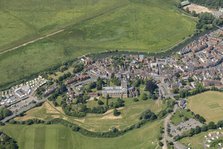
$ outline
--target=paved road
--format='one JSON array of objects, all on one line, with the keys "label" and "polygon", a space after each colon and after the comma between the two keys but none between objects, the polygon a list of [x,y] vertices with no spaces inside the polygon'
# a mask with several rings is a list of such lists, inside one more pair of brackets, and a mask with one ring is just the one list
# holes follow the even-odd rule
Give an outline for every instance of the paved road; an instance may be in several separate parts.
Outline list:
[{"label": "paved road", "polygon": [[31,103],[28,105],[22,108],[18,111],[13,113],[12,115],[7,117],[0,121],[4,123],[14,118],[22,113],[27,111],[33,108],[38,104],[42,103],[46,101],[46,99],[42,99],[44,100],[39,100],[35,103]]},{"label": "paved road", "polygon": [[187,147],[185,147],[182,143],[178,142],[174,142],[174,149],[187,149]]},{"label": "paved road", "polygon": [[168,125],[170,122],[170,120],[172,116],[176,111],[178,109],[178,105],[176,103],[175,105],[172,113],[168,114],[168,115],[164,120],[164,129],[163,144],[164,144],[162,148],[163,149],[168,149],[167,142],[168,141],[172,140],[171,139],[168,135]]}]

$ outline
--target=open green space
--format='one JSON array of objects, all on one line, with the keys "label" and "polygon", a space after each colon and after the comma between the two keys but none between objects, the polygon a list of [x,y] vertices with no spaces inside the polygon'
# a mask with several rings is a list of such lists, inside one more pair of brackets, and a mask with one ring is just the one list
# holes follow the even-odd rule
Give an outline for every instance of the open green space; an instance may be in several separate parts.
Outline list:
[{"label": "open green space", "polygon": [[192,113],[193,112],[188,111],[184,109],[179,109],[181,110],[177,110],[175,114],[171,117],[171,123],[176,124],[174,125],[178,125],[178,124],[187,120],[194,117]]},{"label": "open green space", "polygon": [[35,118],[45,120],[50,120],[54,118],[59,118],[67,120],[70,122],[77,124],[89,130],[96,131],[107,131],[113,127],[120,128],[118,129],[123,129],[136,123],[139,122],[139,118],[142,112],[148,109],[152,111],[157,114],[160,111],[165,107],[165,104],[160,101],[153,101],[151,100],[134,102],[132,99],[126,99],[125,102],[125,107],[118,109],[121,113],[121,115],[117,117],[116,118],[113,114],[113,110],[110,110],[103,114],[87,114],[87,116],[83,118],[77,118],[70,116],[65,115],[61,107],[55,107],[52,103],[48,102],[44,103],[41,107],[39,107],[32,109],[25,113],[25,116],[16,118],[16,120],[20,120],[21,121]]},{"label": "open green space", "polygon": [[[9,1],[3,0],[1,3],[0,19],[5,20],[5,24],[0,23],[0,28],[2,28],[0,32],[1,36],[0,41],[0,46],[16,44],[19,37],[31,39],[35,36],[46,34],[53,30],[58,30],[63,27],[69,25],[64,31],[58,34],[18,49],[0,55],[0,86],[30,76],[53,66],[89,53],[95,53],[105,51],[109,49],[114,49],[131,51],[152,52],[160,52],[168,49],[181,41],[193,33],[195,28],[195,21],[189,17],[177,10],[175,0],[147,0],[143,1],[129,0],[118,1],[118,0],[109,1],[105,0],[71,0],[62,2],[58,0],[45,0],[31,1],[27,0],[17,1],[13,0]],[[13,29],[6,27],[11,23]],[[6,18],[12,17],[7,24]],[[22,24],[18,27],[15,27],[16,24]]]},{"label": "open green space", "polygon": [[155,148],[159,149],[158,145],[158,141],[157,139],[159,134],[159,130],[162,123],[159,121],[154,121],[156,122],[146,124],[146,125],[139,129],[136,129],[122,136],[115,138],[93,138],[84,136],[78,133],[72,131],[68,128],[61,125],[29,125],[31,126],[23,125],[8,125],[0,127],[0,129],[8,135],[12,137],[17,141],[20,148],[25,149],[59,149],[63,148],[70,149],[74,148],[79,149],[125,149],[140,149],[144,148],[151,149],[155,149]]},{"label": "open green space", "polygon": [[67,0],[63,1],[57,0],[37,0],[33,1],[29,0],[23,0],[19,1],[13,0],[7,1],[9,0],[1,0],[0,5],[0,35],[1,33],[0,42],[0,52],[8,48],[36,37],[47,34],[56,30],[59,30],[71,24],[74,24],[93,16],[99,13],[102,13],[110,9],[118,7],[124,3],[117,0],[108,1],[106,0]]},{"label": "open green space", "polygon": [[188,99],[188,108],[195,113],[200,115],[204,117],[207,121],[208,122],[212,121],[217,122],[220,120],[223,120],[223,93],[219,92],[212,91],[208,91],[208,92],[203,93],[193,96]]},{"label": "open green space", "polygon": [[[217,132],[217,131],[210,130],[212,131],[204,132],[203,132],[199,134],[195,135],[191,137],[184,138],[181,140],[180,141],[180,142],[193,149],[204,149],[204,144],[205,136],[208,136],[209,133]],[[217,141],[221,141],[222,140],[221,136],[218,140],[216,138],[216,141],[211,141],[213,142],[209,144],[213,147],[210,147],[210,149],[215,149],[219,147],[215,146],[215,144]],[[218,132],[222,132],[223,131],[218,130]]]}]

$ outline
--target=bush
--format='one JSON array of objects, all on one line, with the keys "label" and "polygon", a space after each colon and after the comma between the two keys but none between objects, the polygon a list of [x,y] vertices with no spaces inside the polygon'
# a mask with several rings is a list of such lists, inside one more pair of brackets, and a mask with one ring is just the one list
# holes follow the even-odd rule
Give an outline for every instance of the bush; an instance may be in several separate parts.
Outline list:
[{"label": "bush", "polygon": [[147,100],[148,99],[148,95],[145,93],[144,92],[141,96],[142,101],[143,100]]},{"label": "bush", "polygon": [[138,102],[140,100],[138,98],[134,98],[133,100],[134,102]]},{"label": "bush", "polygon": [[147,110],[141,114],[140,119],[140,120],[144,120],[151,121],[157,119],[157,116],[155,115],[156,114],[151,111],[151,110]]},{"label": "bush", "polygon": [[114,109],[113,114],[114,116],[118,116],[122,113],[116,109]]},{"label": "bush", "polygon": [[104,105],[104,102],[100,100],[98,100],[98,105]]}]

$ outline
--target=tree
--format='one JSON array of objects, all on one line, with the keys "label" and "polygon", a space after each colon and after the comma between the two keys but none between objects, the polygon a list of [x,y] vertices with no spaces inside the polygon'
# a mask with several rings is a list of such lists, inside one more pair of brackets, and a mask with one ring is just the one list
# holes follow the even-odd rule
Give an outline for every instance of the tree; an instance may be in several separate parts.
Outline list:
[{"label": "tree", "polygon": [[133,84],[134,87],[139,87],[141,83],[141,80],[140,79],[136,79]]},{"label": "tree", "polygon": [[109,102],[108,101],[110,97],[109,98],[109,94],[107,94],[106,99],[106,106],[108,107]]},{"label": "tree", "polygon": [[104,105],[104,102],[100,100],[98,100],[98,105]]},{"label": "tree", "polygon": [[145,90],[150,92],[150,94],[154,94],[154,92],[158,87],[156,83],[152,80],[148,80],[146,83],[146,85]]},{"label": "tree", "polygon": [[17,142],[5,134],[6,133],[0,132],[0,149],[18,149],[18,147]]},{"label": "tree", "polygon": [[144,92],[141,96],[142,101],[143,100],[147,100],[148,99],[148,95],[145,93]]},{"label": "tree", "polygon": [[157,116],[154,114],[156,113],[154,113],[150,110],[149,109],[147,110],[141,114],[140,119],[141,120],[146,120],[151,121],[157,119]]},{"label": "tree", "polygon": [[0,120],[5,118],[6,117],[12,115],[12,112],[6,108],[2,107],[1,109],[0,107]]},{"label": "tree", "polygon": [[97,79],[96,86],[97,90],[102,90],[103,82],[103,81],[100,77]]},{"label": "tree", "polygon": [[114,117],[115,116],[118,116],[122,113],[120,112],[115,108],[113,112]]},{"label": "tree", "polygon": [[115,103],[114,102],[114,106],[115,108],[124,107],[126,105],[124,103],[126,102],[122,99],[120,98],[119,97]]},{"label": "tree", "polygon": [[221,0],[190,0],[190,2],[195,3],[199,5],[201,5],[205,6],[209,8],[216,8],[214,9],[221,7],[223,7],[223,1]]},{"label": "tree", "polygon": [[77,73],[82,71],[84,69],[84,65],[82,63],[78,63],[76,64],[75,62],[74,66],[73,73]]},{"label": "tree", "polygon": [[133,100],[134,102],[138,102],[140,100],[138,98],[134,98]]}]

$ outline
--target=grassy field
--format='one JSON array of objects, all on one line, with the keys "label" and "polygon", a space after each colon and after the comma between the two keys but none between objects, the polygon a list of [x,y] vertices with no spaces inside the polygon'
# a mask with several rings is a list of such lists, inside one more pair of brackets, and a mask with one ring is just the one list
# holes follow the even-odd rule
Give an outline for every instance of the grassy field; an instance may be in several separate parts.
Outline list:
[{"label": "grassy field", "polygon": [[[54,65],[61,64],[66,61],[85,54],[104,51],[108,49],[116,49],[132,51],[157,52],[166,50],[182,40],[189,35],[193,34],[195,27],[195,21],[189,17],[179,12],[175,6],[175,0],[147,0],[143,1],[127,0],[120,1],[116,0],[111,1],[103,0],[71,0],[62,2],[58,0],[50,1],[52,0],[41,0],[35,1],[23,0],[18,2],[14,0],[7,1],[3,0],[1,2],[0,20],[6,20],[0,23],[0,34],[5,36],[0,36],[0,46],[11,45],[18,44],[20,40],[25,42],[25,39],[19,39],[22,37],[29,39],[63,27],[69,24],[65,31],[56,35],[10,52],[5,53],[0,55],[0,86],[39,72],[48,68]],[[12,23],[11,28],[6,25]],[[7,20],[5,19],[12,17],[12,19]],[[20,24],[18,28],[14,26]]]},{"label": "grassy field", "polygon": [[70,149],[74,148],[77,149],[123,149],[140,149],[144,148],[149,149],[155,149],[155,148],[159,149],[157,142],[158,132],[159,134],[159,129],[162,123],[158,121],[155,122],[146,124],[146,125],[139,129],[134,130],[122,136],[115,138],[95,138],[87,137],[71,131],[70,129],[65,127],[61,125],[33,125],[29,126],[23,125],[7,125],[0,128],[4,132],[15,139],[18,143],[19,147],[23,149],[59,149],[63,148]]},{"label": "grassy field", "polygon": [[76,118],[69,116],[65,115],[63,111],[60,107],[55,107],[49,102],[44,103],[41,107],[39,107],[29,110],[31,111],[26,112],[25,116],[16,118],[16,120],[25,120],[35,118],[46,120],[52,119],[55,118],[61,118],[67,120],[71,122],[79,125],[89,130],[96,131],[106,131],[113,127],[123,129],[129,126],[138,122],[140,114],[147,109],[149,109],[156,113],[158,113],[166,105],[161,102],[162,101],[157,101],[155,102],[150,100],[146,101],[133,102],[133,101],[128,99],[125,103],[127,105],[123,108],[120,108],[121,115],[117,117],[113,116],[113,110],[109,110],[104,114],[88,114],[86,117],[82,118]]},{"label": "grassy field", "polygon": [[188,112],[187,110],[183,109],[177,111],[176,112],[171,118],[171,123],[176,124],[174,125],[178,125],[180,122],[184,122],[186,119],[193,118],[194,117],[192,113],[193,112]]},{"label": "grassy field", "polygon": [[[205,139],[205,134],[206,136],[210,133],[216,132],[216,131],[211,130],[213,131],[203,132],[201,133],[192,137],[188,137],[181,140],[179,141],[182,143],[193,149],[204,149],[204,147],[203,143]],[[212,146],[210,149],[215,149],[218,147],[213,148]],[[223,132],[221,131],[217,130],[219,131],[218,132]]]},{"label": "grassy field", "polygon": [[36,1],[24,0],[19,1],[13,0],[8,1],[6,0],[1,0],[0,5],[0,20],[1,18],[0,26],[1,30],[0,31],[1,36],[0,39],[0,52],[4,50],[4,47],[9,47],[20,43],[30,39],[31,38],[46,34],[55,30],[58,30],[68,25],[77,23],[90,17],[95,15],[100,12],[101,13],[111,8],[115,8],[124,3],[117,0],[110,1],[104,0],[67,0],[63,1],[57,0],[34,0]]},{"label": "grassy field", "polygon": [[199,114],[205,118],[208,122],[212,121],[216,122],[220,120],[223,120],[223,93],[219,92],[210,91],[201,94],[190,97],[188,101],[188,108],[192,110],[191,111],[195,112],[193,113]]}]

